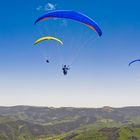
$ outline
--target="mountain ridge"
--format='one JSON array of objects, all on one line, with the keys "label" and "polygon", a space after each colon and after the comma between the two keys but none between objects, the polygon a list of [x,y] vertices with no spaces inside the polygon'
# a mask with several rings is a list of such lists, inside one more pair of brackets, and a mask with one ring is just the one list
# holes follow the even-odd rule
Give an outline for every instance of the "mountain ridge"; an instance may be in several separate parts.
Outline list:
[{"label": "mountain ridge", "polygon": [[53,107],[19,106],[6,107],[0,106],[0,140],[82,140],[80,139],[87,140],[94,140],[98,138],[97,140],[140,140],[140,106],[133,106],[129,107],[117,108],[106,106],[102,108],[86,108],[64,107],[57,108]]}]

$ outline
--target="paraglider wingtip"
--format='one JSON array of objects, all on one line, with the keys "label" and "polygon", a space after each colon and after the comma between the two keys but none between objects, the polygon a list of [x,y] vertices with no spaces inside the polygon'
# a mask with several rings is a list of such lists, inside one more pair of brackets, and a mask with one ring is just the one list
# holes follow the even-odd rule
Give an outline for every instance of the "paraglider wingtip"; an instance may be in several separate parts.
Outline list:
[{"label": "paraglider wingtip", "polygon": [[132,64],[130,63],[127,65],[130,66]]},{"label": "paraglider wingtip", "polygon": [[100,32],[99,34],[100,38],[102,36],[102,32]]},{"label": "paraglider wingtip", "polygon": [[37,19],[34,23],[34,25],[36,25],[38,21]]}]

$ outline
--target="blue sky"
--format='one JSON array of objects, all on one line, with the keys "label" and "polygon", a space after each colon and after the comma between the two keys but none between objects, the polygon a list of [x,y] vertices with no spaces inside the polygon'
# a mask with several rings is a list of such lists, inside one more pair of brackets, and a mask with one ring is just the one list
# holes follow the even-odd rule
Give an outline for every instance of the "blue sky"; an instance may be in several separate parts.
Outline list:
[{"label": "blue sky", "polygon": [[[128,64],[132,59],[140,58],[140,44],[139,40],[140,34],[140,27],[139,0],[120,0],[116,1],[110,0],[105,1],[101,0],[73,0],[69,1],[63,0],[19,0],[12,1],[8,0],[1,2],[0,8],[0,15],[1,19],[0,26],[0,77],[0,105],[24,105],[57,106],[55,107],[64,106],[89,107],[99,107],[108,105],[118,107],[122,106],[139,105],[140,91],[140,65],[137,63],[128,68]],[[100,26],[103,32],[103,36],[99,38],[96,33],[79,23],[68,20],[53,20],[45,21],[36,26],[33,24],[37,17],[46,12],[48,3],[54,5],[56,9],[67,9],[79,11],[93,18]],[[35,47],[33,43],[36,39],[46,34],[56,36],[62,39],[65,45],[63,49],[56,43],[45,42]],[[61,68],[63,64],[69,64],[71,68],[67,76],[63,76]],[[52,62],[48,65],[44,62],[44,57],[49,54]],[[51,48],[44,47],[53,45]],[[79,47],[81,51],[77,51]]]}]

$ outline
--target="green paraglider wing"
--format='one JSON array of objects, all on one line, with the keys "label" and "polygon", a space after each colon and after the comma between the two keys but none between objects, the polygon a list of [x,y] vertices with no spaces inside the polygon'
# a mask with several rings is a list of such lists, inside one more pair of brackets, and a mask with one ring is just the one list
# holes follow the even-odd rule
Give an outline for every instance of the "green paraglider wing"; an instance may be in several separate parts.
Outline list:
[{"label": "green paraglider wing", "polygon": [[47,36],[40,38],[34,42],[34,45],[39,43],[45,40],[53,40],[58,42],[63,45],[63,43],[60,39],[50,36]]}]

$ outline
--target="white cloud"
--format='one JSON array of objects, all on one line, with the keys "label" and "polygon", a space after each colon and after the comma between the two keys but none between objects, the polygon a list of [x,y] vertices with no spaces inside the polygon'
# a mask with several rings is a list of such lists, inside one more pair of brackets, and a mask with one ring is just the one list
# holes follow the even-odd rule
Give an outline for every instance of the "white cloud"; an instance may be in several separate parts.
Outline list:
[{"label": "white cloud", "polygon": [[57,9],[56,8],[56,4],[48,3],[47,4],[38,6],[36,9],[38,11],[49,11]]},{"label": "white cloud", "polygon": [[48,3],[44,6],[44,10],[46,11],[55,10],[56,8],[56,4]]},{"label": "white cloud", "polygon": [[42,11],[43,7],[44,6],[39,5],[41,6],[39,6],[35,9],[38,11]]}]

